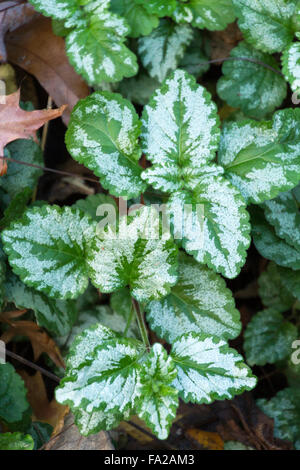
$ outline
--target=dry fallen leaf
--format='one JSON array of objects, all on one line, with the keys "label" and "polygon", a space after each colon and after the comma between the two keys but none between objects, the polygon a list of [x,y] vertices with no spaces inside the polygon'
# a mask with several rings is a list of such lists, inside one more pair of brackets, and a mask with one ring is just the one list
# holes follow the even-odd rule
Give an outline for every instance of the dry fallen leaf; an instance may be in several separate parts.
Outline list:
[{"label": "dry fallen leaf", "polygon": [[54,427],[52,435],[55,435],[62,430],[64,423],[64,418],[69,412],[69,407],[60,404],[54,399],[50,402],[49,402],[45,385],[43,378],[39,371],[35,375],[31,376],[24,371],[18,371],[25,383],[27,391],[27,398],[33,411],[33,421],[39,421],[47,423]]},{"label": "dry fallen leaf", "polygon": [[63,38],[54,35],[51,25],[51,20],[39,17],[30,23],[7,35],[6,40],[9,61],[21,67],[29,73],[35,76],[54,101],[58,107],[67,102],[68,106],[62,117],[65,124],[67,125],[69,120],[71,110],[79,100],[89,95],[89,88],[82,78],[78,75],[70,64],[65,51],[65,44]]},{"label": "dry fallen leaf", "polygon": [[[60,116],[61,116],[66,107],[66,104],[57,109],[50,109],[30,111],[25,111],[21,109],[19,105],[20,97],[20,89],[14,93],[6,96],[4,104],[0,104],[0,156],[4,156],[4,148],[8,143],[18,139],[25,139],[32,138],[36,139],[36,130],[43,126],[47,122]],[[2,159],[0,163],[0,174],[3,175],[4,173],[6,161]]]},{"label": "dry fallen leaf", "polygon": [[[231,23],[226,29],[222,31],[215,31],[212,33],[210,33],[211,43],[211,59],[215,60],[223,58],[228,57],[231,51],[243,38],[242,34],[238,27],[236,23]],[[219,65],[223,62],[219,62],[214,65]]]},{"label": "dry fallen leaf", "polygon": [[3,156],[4,152],[4,148],[8,143],[18,139],[36,138],[36,130],[43,126],[45,123],[62,115],[62,114],[67,105],[64,105],[57,109],[49,109],[30,111],[25,111],[19,107],[20,97],[20,89],[14,93],[6,96],[5,103],[0,105],[0,156]]},{"label": "dry fallen leaf", "polygon": [[[13,322],[8,319],[6,322],[10,325],[10,328],[4,332],[0,339],[6,343],[10,342],[15,336],[19,335],[28,337],[32,345],[34,356],[35,362],[39,358],[42,353],[46,353],[58,367],[65,367],[64,362],[59,350],[59,349],[53,339],[48,336],[46,332],[41,329],[36,323],[29,321],[24,321],[22,320]],[[5,321],[2,314],[0,321]]]},{"label": "dry fallen leaf", "polygon": [[22,25],[30,21],[35,17],[40,15],[34,10],[33,6],[21,0],[16,0],[12,1],[5,1],[1,3],[0,8],[0,61],[7,62],[7,55],[4,40],[5,34],[9,31],[13,31]]},{"label": "dry fallen leaf", "polygon": [[48,450],[115,450],[112,444],[108,432],[102,431],[94,435],[87,437],[82,436],[79,432],[74,422],[74,417],[70,412],[65,419],[64,429],[55,437],[50,439],[50,440],[43,449]]},{"label": "dry fallen leaf", "polygon": [[195,428],[191,428],[186,431],[186,436],[193,441],[202,447],[203,447],[208,450],[223,450],[224,448],[224,443],[222,439],[218,433],[205,431]]},{"label": "dry fallen leaf", "polygon": [[231,401],[219,401],[214,403],[211,407],[219,418],[220,422],[217,426],[217,431],[225,441],[238,441],[247,446],[253,447],[257,450],[285,450],[291,448],[291,444],[287,442],[274,437],[274,424],[273,420],[265,415],[256,405],[250,393],[245,393]]}]

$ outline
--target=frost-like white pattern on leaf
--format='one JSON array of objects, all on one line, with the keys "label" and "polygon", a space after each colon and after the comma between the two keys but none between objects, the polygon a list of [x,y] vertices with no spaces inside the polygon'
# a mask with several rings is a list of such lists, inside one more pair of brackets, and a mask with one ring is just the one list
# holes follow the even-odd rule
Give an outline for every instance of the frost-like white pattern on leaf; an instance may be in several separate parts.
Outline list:
[{"label": "frost-like white pattern on leaf", "polygon": [[292,40],[294,33],[292,21],[296,10],[297,0],[232,0],[238,20],[238,24],[246,40],[260,50],[271,53],[277,52],[281,52]]},{"label": "frost-like white pattern on leaf", "polygon": [[250,232],[249,215],[246,209],[246,205],[239,191],[221,176],[204,175],[199,181],[198,185],[193,192],[182,191],[173,194],[169,200],[169,210],[177,220],[182,209],[185,204],[193,204],[193,207],[203,206],[203,223],[200,224],[194,208],[194,218],[188,230],[184,232],[182,243],[185,250],[195,258],[198,262],[206,264],[214,270],[229,278],[233,278],[237,276],[246,259],[246,252],[250,243]]},{"label": "frost-like white pattern on leaf", "polygon": [[74,341],[71,346],[69,354],[67,358],[67,369],[71,370],[79,368],[81,363],[83,363],[86,361],[90,361],[93,355],[95,348],[103,343],[114,339],[118,337],[117,333],[110,329],[100,324],[96,324],[91,326],[82,332]]},{"label": "frost-like white pattern on leaf", "polygon": [[[98,342],[99,336],[95,327],[86,331],[82,336],[85,356],[81,350],[81,339],[80,335],[75,341],[76,349],[71,350],[68,360],[67,374],[56,391],[56,399],[61,403],[68,404],[75,413],[83,410],[89,414],[103,411],[115,423],[127,418],[130,412],[134,407],[137,400],[140,380],[139,375],[140,366],[138,361],[144,353],[143,348],[136,342],[132,340],[119,338],[111,333],[111,338],[105,336],[109,336],[109,330],[102,327],[103,331],[101,344]],[[87,345],[87,332],[92,340],[93,345]],[[79,358],[75,352],[79,351]],[[73,363],[77,364],[76,369]]]},{"label": "frost-like white pattern on leaf", "polygon": [[[102,430],[108,430],[117,428],[120,422],[118,417],[112,412],[102,411],[98,411],[88,412],[83,409],[78,409],[74,412],[75,422],[77,427],[82,435],[87,436],[98,433]],[[131,413],[124,413],[124,420],[129,419]]]},{"label": "frost-like white pattern on leaf", "polygon": [[257,204],[275,197],[281,192],[294,188],[300,180],[300,109],[287,109],[275,112],[272,122],[258,122],[249,120],[225,125],[222,133],[219,154],[219,163],[225,167],[225,173],[234,186],[238,187],[246,200]]},{"label": "frost-like white pattern on leaf", "polygon": [[38,11],[42,13],[46,16],[50,16],[51,17],[59,20],[63,20],[74,14],[79,7],[78,0],[28,0],[34,7]]},{"label": "frost-like white pattern on leaf", "polygon": [[[287,85],[283,77],[268,68],[261,65],[263,63],[268,65],[274,69],[279,71],[279,66],[275,59],[269,55],[256,50],[245,42],[241,42],[231,51],[230,56],[234,58],[242,57],[251,60],[229,60],[224,62],[222,69],[224,76],[219,79],[217,86],[217,90],[220,97],[233,107],[240,107],[245,115],[252,118],[261,119],[273,112],[275,108],[281,105],[286,96],[287,90]],[[251,61],[257,61],[261,63],[256,63]]]},{"label": "frost-like white pattern on leaf", "polygon": [[188,0],[185,4],[191,11],[193,16],[193,20],[192,22],[193,26],[203,29],[208,29],[212,31],[221,30],[225,29],[228,24],[233,22],[236,17],[233,5],[231,0]]},{"label": "frost-like white pattern on leaf", "polygon": [[110,293],[128,285],[134,298],[142,302],[161,298],[169,293],[170,289],[177,281],[177,250],[168,230],[159,238],[160,223],[158,212],[152,207],[144,207],[131,216],[121,218],[117,234],[115,234],[113,227],[109,226],[90,243],[87,261],[92,282],[102,293]]},{"label": "frost-like white pattern on leaf", "polygon": [[110,0],[86,0],[82,3],[78,0],[31,0],[36,9],[46,15],[58,20],[63,20],[65,28],[70,31],[66,37],[66,50],[70,61],[78,73],[80,73],[88,83],[100,85],[102,81],[113,82],[119,81],[126,77],[135,75],[138,69],[136,57],[124,44],[126,37],[130,30],[124,18],[117,15],[110,10]]},{"label": "frost-like white pattern on leaf", "polygon": [[187,184],[193,185],[199,175],[207,171],[205,167],[214,157],[218,146],[220,134],[216,105],[212,102],[210,94],[201,86],[197,85],[193,77],[182,70],[178,70],[167,79],[163,85],[154,95],[149,104],[144,109],[142,121],[142,148],[148,159],[153,163],[152,167],[143,172],[142,177],[153,186],[166,192],[173,192],[183,187]]},{"label": "frost-like white pattern on leaf", "polygon": [[288,192],[280,195],[275,199],[268,201],[264,204],[266,219],[274,228],[277,235],[300,252],[300,219],[299,204],[295,199],[292,192]]},{"label": "frost-like white pattern on leaf", "polygon": [[172,15],[172,17],[176,23],[191,23],[193,20],[193,13],[190,7],[185,3],[177,2],[177,6]]},{"label": "frost-like white pattern on leaf", "polygon": [[175,25],[167,20],[161,20],[160,26],[149,35],[143,38],[140,38],[138,42],[138,51],[143,65],[148,71],[150,76],[161,82],[167,77],[168,73],[176,69],[184,54],[186,48],[192,40],[193,36],[192,28],[188,25]]},{"label": "frost-like white pattern on leaf", "polygon": [[78,297],[88,286],[88,277],[85,259],[86,243],[95,234],[95,226],[92,220],[83,216],[81,212],[68,207],[60,208],[56,206],[43,205],[26,211],[21,219],[13,223],[1,233],[4,245],[4,249],[9,258],[9,262],[13,270],[25,284],[56,298],[63,299]]},{"label": "frost-like white pattern on leaf", "polygon": [[297,42],[293,43],[285,49],[282,57],[283,71],[286,79],[289,83],[293,91],[300,91],[300,41]]},{"label": "frost-like white pattern on leaf", "polygon": [[235,306],[231,291],[227,288],[224,280],[218,275],[206,267],[198,263],[192,258],[182,253],[179,259],[179,279],[177,284],[172,289],[170,294],[165,298],[159,301],[153,301],[148,304],[146,308],[148,322],[153,330],[161,337],[165,339],[172,344],[178,336],[190,332],[211,334],[226,339],[238,337],[241,329],[240,315]]},{"label": "frost-like white pattern on leaf", "polygon": [[139,392],[141,397],[136,407],[138,415],[153,431],[157,435],[159,439],[167,439],[171,425],[176,415],[178,404],[178,391],[169,385],[174,381],[177,374],[174,362],[167,354],[161,344],[155,343],[145,361],[143,362],[141,370],[141,383]]},{"label": "frost-like white pattern on leaf", "polygon": [[7,301],[14,303],[17,308],[22,309],[24,308],[33,310],[38,324],[48,330],[53,334],[58,336],[67,335],[70,331],[76,319],[77,313],[75,302],[71,300],[66,301],[62,300],[53,299],[29,287],[25,286],[17,277],[10,273],[7,277],[5,285],[5,296]]},{"label": "frost-like white pattern on leaf", "polygon": [[262,366],[268,363],[274,363],[281,360],[287,359],[292,354],[292,344],[297,338],[297,327],[290,322],[285,320],[282,314],[278,312],[276,309],[268,309],[258,313],[254,316],[248,324],[244,334],[244,348],[248,363],[252,366],[256,364]]},{"label": "frost-like white pattern on leaf", "polygon": [[67,147],[72,157],[93,171],[100,178],[102,186],[115,196],[137,197],[146,187],[140,176],[142,169],[138,163],[141,153],[138,142],[140,131],[140,122],[132,104],[119,95],[108,92],[96,92],[87,98],[79,102],[72,112],[70,123],[66,136]]},{"label": "frost-like white pattern on leaf", "polygon": [[189,333],[184,335],[176,340],[171,351],[171,356],[176,364],[178,374],[173,383],[174,387],[179,390],[180,397],[185,401],[191,401],[199,404],[206,403],[210,403],[215,400],[231,399],[235,395],[243,393],[244,391],[253,389],[256,384],[256,379],[252,374],[250,369],[244,364],[243,359],[236,351],[228,347],[227,343],[223,340],[213,336],[202,334]]}]

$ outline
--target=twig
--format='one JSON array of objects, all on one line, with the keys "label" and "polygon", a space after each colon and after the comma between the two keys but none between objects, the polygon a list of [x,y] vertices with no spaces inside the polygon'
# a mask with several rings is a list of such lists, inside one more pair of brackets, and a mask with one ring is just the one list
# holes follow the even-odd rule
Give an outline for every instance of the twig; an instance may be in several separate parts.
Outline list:
[{"label": "twig", "polygon": [[133,307],[136,313],[136,316],[141,335],[143,342],[147,349],[148,351],[150,348],[150,344],[148,336],[147,328],[145,322],[142,312],[141,312],[139,303],[133,298],[132,297],[132,301]]},{"label": "twig", "polygon": [[100,185],[99,181],[93,178],[87,177],[77,174],[60,170],[58,170],[26,162],[18,160],[8,157],[0,156],[0,159],[6,160],[15,163],[31,167],[58,174],[65,176],[69,176],[83,179]]},{"label": "twig", "polygon": [[28,3],[27,2],[27,0],[23,0],[21,1],[16,1],[11,5],[10,5],[5,8],[1,8],[1,5],[0,8],[0,13],[5,12],[12,8],[16,8],[14,7],[24,4]]},{"label": "twig", "polygon": [[[41,144],[41,148],[44,153],[48,134],[49,126],[49,122],[51,121],[47,121],[44,126],[42,135]],[[50,95],[48,96],[47,109],[48,110],[52,108],[52,99]]]},{"label": "twig", "polygon": [[6,355],[22,363],[27,366],[40,372],[52,380],[57,382],[58,383],[59,383],[61,379],[59,377],[52,373],[39,366],[28,360],[10,351],[6,350]]}]

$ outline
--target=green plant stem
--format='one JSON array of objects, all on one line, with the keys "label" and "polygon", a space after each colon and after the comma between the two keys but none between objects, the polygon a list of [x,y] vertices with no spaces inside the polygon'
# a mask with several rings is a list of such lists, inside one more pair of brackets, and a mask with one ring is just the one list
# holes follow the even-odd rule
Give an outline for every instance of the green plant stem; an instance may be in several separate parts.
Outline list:
[{"label": "green plant stem", "polygon": [[127,321],[126,326],[123,333],[123,336],[127,336],[126,335],[129,329],[132,322],[134,311],[133,305],[131,305],[131,307]]},{"label": "green plant stem", "polygon": [[132,299],[132,301],[133,307],[135,311],[138,324],[143,342],[148,351],[149,349],[150,351],[150,344],[148,336],[147,328],[145,322],[142,312],[141,312],[139,303],[134,299]]}]

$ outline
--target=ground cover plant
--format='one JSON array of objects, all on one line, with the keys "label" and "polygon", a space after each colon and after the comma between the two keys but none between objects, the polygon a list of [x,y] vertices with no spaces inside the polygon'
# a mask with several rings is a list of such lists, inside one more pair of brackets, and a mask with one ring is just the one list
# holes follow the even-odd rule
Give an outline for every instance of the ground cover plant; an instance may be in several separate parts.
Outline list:
[{"label": "ground cover plant", "polygon": [[[173,440],[171,445],[225,449],[300,449],[300,109],[300,1],[294,0],[34,0],[4,2],[0,9],[0,83],[2,87],[0,110],[0,232],[0,341],[0,449],[45,449],[62,430],[65,416],[71,411],[80,434],[85,437],[109,430],[116,447],[149,448]],[[219,406],[238,409],[238,423],[247,423],[239,434],[234,426],[225,429]],[[178,408],[182,417],[191,408],[200,421],[182,424],[186,441],[176,444]],[[143,445],[127,428],[133,421],[152,438]],[[214,410],[217,416],[212,427],[200,424],[202,410]],[[250,400],[255,425],[243,416],[243,400]],[[45,399],[38,400],[36,389]]]}]

